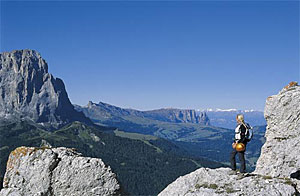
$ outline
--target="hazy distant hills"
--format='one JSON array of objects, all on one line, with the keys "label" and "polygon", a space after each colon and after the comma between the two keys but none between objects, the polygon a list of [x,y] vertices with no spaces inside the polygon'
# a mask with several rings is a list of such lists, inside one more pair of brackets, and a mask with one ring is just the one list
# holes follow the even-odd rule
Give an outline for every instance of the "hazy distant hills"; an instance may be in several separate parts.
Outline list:
[{"label": "hazy distant hills", "polygon": [[[215,110],[209,109],[204,111],[206,113],[210,120],[211,125],[219,127],[229,128],[231,129],[235,128],[236,124],[236,122],[235,118],[237,114],[243,114],[245,118],[246,121],[252,126],[259,126],[266,125],[266,123],[263,112],[262,111],[248,110],[241,110],[233,109],[225,110],[217,109]],[[197,111],[197,112],[202,113],[203,111],[201,112]]]}]

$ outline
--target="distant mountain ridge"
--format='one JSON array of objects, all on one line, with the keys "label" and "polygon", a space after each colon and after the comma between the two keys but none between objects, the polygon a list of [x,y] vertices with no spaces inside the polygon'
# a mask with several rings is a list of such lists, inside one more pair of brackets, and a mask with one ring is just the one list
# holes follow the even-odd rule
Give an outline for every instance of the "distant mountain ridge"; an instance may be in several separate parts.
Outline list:
[{"label": "distant mountain ridge", "polygon": [[92,119],[100,119],[104,121],[110,118],[122,118],[122,116],[133,116],[152,119],[152,120],[156,120],[165,122],[184,123],[194,123],[202,125],[210,125],[210,121],[208,117],[205,112],[202,112],[197,114],[195,110],[185,109],[176,109],[172,108],[164,109],[151,110],[147,111],[142,111],[131,109],[125,109],[105,103],[101,102],[97,103],[90,102],[85,106],[74,105],[76,110],[81,111],[88,117]]},{"label": "distant mountain ridge", "polygon": [[46,62],[39,53],[33,50],[26,49],[24,50],[15,50],[11,52],[6,52],[0,53],[0,117],[8,119],[17,119],[22,118],[31,120],[51,129],[55,129],[61,127],[66,124],[75,121],[80,121],[89,124],[93,123],[82,113],[75,110],[69,99],[63,82],[61,79],[53,77],[48,71],[48,66]]}]

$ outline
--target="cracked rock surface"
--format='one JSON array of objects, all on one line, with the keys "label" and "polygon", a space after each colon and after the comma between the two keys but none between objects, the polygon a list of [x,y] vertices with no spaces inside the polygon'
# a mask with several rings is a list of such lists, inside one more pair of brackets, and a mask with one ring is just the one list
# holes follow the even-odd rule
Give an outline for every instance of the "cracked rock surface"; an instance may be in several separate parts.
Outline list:
[{"label": "cracked rock surface", "polygon": [[236,175],[230,175],[231,169],[227,168],[211,169],[205,168],[201,168],[193,172],[182,177],[180,177],[161,192],[158,196],[180,196],[184,195],[187,196],[191,195],[204,196],[209,196],[220,195],[224,196],[228,195],[233,196],[268,196],[283,196],[281,195],[289,196],[296,195],[297,192],[294,187],[297,185],[297,180],[286,178],[273,178],[269,176],[265,176],[250,174],[243,176],[238,174]]},{"label": "cracked rock surface", "polygon": [[83,157],[78,153],[71,149],[62,147],[58,148],[52,148],[44,147],[40,148],[26,147],[20,147],[10,153],[3,184],[4,188],[0,192],[0,196],[62,196],[97,195],[119,195],[120,187],[115,174],[111,171],[110,167],[105,165],[101,159],[95,158]]},{"label": "cracked rock surface", "polygon": [[267,122],[267,127],[265,137],[266,137],[266,141],[261,150],[261,155],[258,160],[255,172],[256,173],[264,175],[269,175],[275,177],[289,177],[291,173],[295,172],[300,169],[300,86],[296,85],[296,83],[291,83],[281,90],[279,94],[268,97],[266,103],[264,114]]}]

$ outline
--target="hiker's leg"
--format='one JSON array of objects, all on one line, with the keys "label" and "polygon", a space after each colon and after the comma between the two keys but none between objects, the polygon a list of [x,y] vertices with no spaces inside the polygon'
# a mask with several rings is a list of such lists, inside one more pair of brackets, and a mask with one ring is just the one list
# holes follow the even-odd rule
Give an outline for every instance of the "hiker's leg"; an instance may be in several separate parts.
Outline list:
[{"label": "hiker's leg", "polygon": [[234,149],[233,149],[230,155],[230,159],[231,167],[232,170],[236,170],[236,162],[235,157],[237,153],[238,152]]},{"label": "hiker's leg", "polygon": [[246,166],[245,159],[244,155],[245,151],[240,152],[238,153],[240,162],[241,164],[240,171],[241,173],[245,173],[246,171]]}]

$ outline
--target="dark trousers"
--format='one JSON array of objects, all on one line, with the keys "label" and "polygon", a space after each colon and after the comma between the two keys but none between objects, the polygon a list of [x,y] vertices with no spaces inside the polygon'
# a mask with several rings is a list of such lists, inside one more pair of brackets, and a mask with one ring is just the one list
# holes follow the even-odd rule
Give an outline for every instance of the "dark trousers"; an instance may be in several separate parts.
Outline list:
[{"label": "dark trousers", "polygon": [[242,173],[246,172],[246,168],[245,157],[244,155],[245,151],[239,152],[234,149],[233,150],[230,155],[230,159],[231,165],[232,170],[236,170],[236,161],[235,157],[237,153],[239,157],[239,159],[241,164],[240,171]]}]

